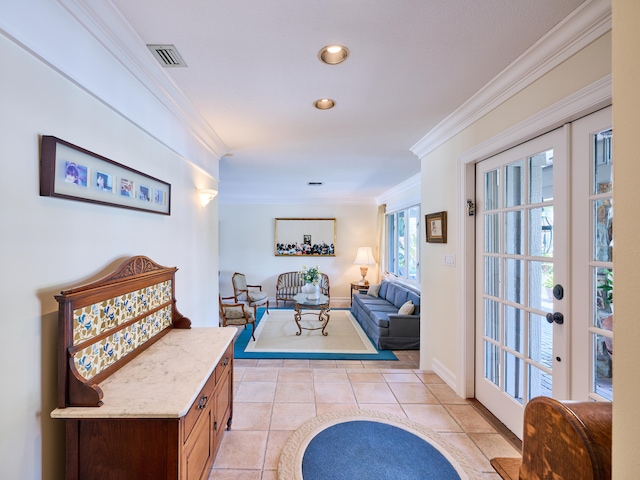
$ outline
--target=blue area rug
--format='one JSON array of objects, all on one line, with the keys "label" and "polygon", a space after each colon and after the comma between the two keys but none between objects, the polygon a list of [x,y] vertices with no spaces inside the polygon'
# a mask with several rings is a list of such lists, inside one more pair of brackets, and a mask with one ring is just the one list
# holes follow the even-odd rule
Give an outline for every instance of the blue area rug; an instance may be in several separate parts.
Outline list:
[{"label": "blue area rug", "polygon": [[304,480],[368,480],[372,479],[407,480],[460,480],[460,476],[454,467],[441,452],[424,439],[412,433],[392,425],[372,421],[358,420],[336,424],[318,433],[307,446],[302,461],[302,473]]},{"label": "blue area rug", "polygon": [[[251,327],[248,327],[242,330],[240,334],[236,339],[234,346],[234,358],[239,359],[299,359],[322,360],[366,360],[381,361],[385,360],[396,361],[398,360],[392,350],[379,350],[376,348],[377,354],[321,353],[308,352],[304,353],[282,352],[245,352],[245,348],[251,339]],[[265,308],[258,308],[257,313],[257,327],[264,315],[266,310]]]}]

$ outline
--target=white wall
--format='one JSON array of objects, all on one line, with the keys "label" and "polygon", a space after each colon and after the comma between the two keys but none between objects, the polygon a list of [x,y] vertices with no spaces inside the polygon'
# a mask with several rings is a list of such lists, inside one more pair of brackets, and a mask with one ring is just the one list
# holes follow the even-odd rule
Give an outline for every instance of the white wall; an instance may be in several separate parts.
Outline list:
[{"label": "white wall", "polygon": [[615,298],[614,342],[615,348],[614,364],[613,441],[613,478],[619,480],[637,478],[640,470],[640,456],[636,453],[640,432],[640,416],[638,412],[638,399],[640,395],[640,324],[637,313],[640,309],[640,297],[637,292],[640,282],[640,250],[637,245],[640,234],[640,218],[638,214],[640,167],[638,156],[640,149],[640,137],[637,132],[640,121],[640,96],[638,92],[638,80],[640,76],[640,58],[637,51],[640,41],[640,3],[626,0],[613,0],[613,75],[614,181],[614,199],[615,211],[614,234],[615,241],[614,254]]},{"label": "white wall", "polygon": [[[6,67],[0,77],[0,165],[0,255],[2,295],[5,300],[1,315],[2,345],[0,349],[0,385],[0,479],[62,479],[64,471],[64,435],[62,422],[49,419],[49,412],[55,408],[57,305],[53,296],[62,290],[96,278],[127,257],[142,254],[165,266],[177,266],[176,289],[179,310],[193,321],[195,326],[217,325],[217,303],[215,298],[218,286],[217,201],[204,208],[199,203],[195,187],[216,187],[213,178],[174,153],[5,37],[0,35],[0,55]],[[39,196],[39,136],[44,134],[56,136],[172,184],[172,215],[168,216]]]},{"label": "white wall", "polygon": [[[290,271],[299,271],[303,265],[310,266],[318,265],[321,271],[329,275],[332,301],[341,298],[348,300],[350,293],[350,282],[361,280],[359,267],[353,264],[358,246],[371,246],[375,255],[376,243],[377,207],[373,205],[334,205],[330,204],[308,205],[276,205],[272,204],[252,205],[241,205],[221,204],[219,210],[220,226],[219,230],[220,260],[220,293],[224,296],[232,295],[231,275],[235,272],[245,273],[249,284],[261,284],[270,297],[275,299],[275,285],[279,274]],[[275,257],[274,252],[274,218],[336,218],[337,231],[336,238],[336,257]],[[375,266],[369,268],[367,279],[373,282],[378,280]]]}]

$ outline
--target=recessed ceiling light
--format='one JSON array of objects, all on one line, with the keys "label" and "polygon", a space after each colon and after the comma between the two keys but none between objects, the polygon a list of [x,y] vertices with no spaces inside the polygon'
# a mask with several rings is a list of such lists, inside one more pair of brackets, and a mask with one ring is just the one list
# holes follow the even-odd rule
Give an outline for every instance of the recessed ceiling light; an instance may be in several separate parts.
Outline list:
[{"label": "recessed ceiling light", "polygon": [[333,108],[335,105],[335,101],[331,99],[327,98],[324,98],[317,100],[314,102],[314,106],[318,109],[323,110],[327,110]]},{"label": "recessed ceiling light", "polygon": [[339,45],[330,45],[324,47],[319,51],[318,56],[321,61],[329,65],[336,65],[341,63],[346,60],[349,55],[349,51],[346,47]]}]

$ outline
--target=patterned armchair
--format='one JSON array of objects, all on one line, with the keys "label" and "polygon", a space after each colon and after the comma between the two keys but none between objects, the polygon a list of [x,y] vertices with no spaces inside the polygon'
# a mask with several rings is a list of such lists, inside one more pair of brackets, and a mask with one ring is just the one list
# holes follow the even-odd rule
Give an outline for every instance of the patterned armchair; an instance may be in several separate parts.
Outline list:
[{"label": "patterned armchair", "polygon": [[235,272],[232,277],[234,296],[236,303],[243,303],[253,308],[254,317],[257,317],[257,307],[259,306],[266,305],[266,310],[268,314],[269,302],[268,295],[262,291],[262,286],[258,285],[248,285],[244,274]]},{"label": "patterned armchair", "polygon": [[250,309],[245,309],[245,304],[241,303],[226,303],[222,301],[236,300],[234,297],[223,297],[219,296],[220,320],[223,327],[230,326],[242,326],[243,324],[246,330],[247,325],[251,325],[252,329],[252,337],[255,342],[255,317],[253,313]]},{"label": "patterned armchair", "polygon": [[[304,286],[304,282],[301,278],[298,272],[287,272],[279,275],[276,286],[276,305],[278,306],[280,300],[285,301],[292,301],[293,296],[301,292],[301,288]],[[330,286],[329,281],[329,277],[323,273],[319,284],[320,288],[320,293],[330,298],[329,292]]]}]

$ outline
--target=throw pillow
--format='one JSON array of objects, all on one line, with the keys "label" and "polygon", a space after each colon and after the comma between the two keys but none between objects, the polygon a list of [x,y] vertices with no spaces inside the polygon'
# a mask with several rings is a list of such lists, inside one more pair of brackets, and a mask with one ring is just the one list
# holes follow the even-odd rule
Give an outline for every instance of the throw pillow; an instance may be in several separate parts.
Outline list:
[{"label": "throw pillow", "polygon": [[414,303],[413,305],[412,301],[408,301],[402,305],[399,310],[398,313],[399,314],[407,315],[412,314],[415,308]]},{"label": "throw pillow", "polygon": [[380,284],[371,284],[370,283],[369,288],[367,291],[367,295],[375,297],[377,297],[379,296]]}]

